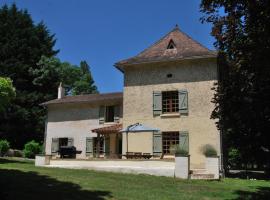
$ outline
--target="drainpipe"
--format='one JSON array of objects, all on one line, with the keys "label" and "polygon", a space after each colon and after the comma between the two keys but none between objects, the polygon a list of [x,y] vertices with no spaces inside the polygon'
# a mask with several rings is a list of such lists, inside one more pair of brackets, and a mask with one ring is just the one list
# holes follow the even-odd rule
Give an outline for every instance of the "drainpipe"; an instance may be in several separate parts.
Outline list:
[{"label": "drainpipe", "polygon": [[224,166],[224,162],[223,149],[223,132],[224,131],[220,130],[220,165],[221,177],[224,178],[225,178]]}]

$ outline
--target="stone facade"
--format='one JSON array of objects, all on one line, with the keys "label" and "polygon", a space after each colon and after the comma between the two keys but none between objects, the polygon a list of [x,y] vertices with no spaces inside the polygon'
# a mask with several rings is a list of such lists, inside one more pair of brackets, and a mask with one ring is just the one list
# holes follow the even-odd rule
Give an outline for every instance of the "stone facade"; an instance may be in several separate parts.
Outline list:
[{"label": "stone facade", "polygon": [[[46,149],[45,147],[46,154],[52,154],[51,148],[52,142],[52,138],[73,138],[73,145],[79,150],[83,152],[77,155],[77,158],[86,158],[86,138],[93,137],[97,137],[97,134],[90,131],[93,129],[101,127],[108,126],[115,123],[110,123],[100,124],[99,119],[99,109],[100,105],[98,104],[76,103],[71,104],[66,104],[48,105],[48,112],[46,126]],[[122,121],[122,104],[121,102],[120,117],[120,124]],[[109,104],[115,105],[119,105],[120,102],[113,102],[113,101]],[[112,136],[112,140],[109,142],[113,144],[114,138]],[[112,145],[110,149],[114,149]]]},{"label": "stone facade", "polygon": [[[217,80],[217,74],[216,59],[200,59],[196,60],[190,60],[157,64],[158,63],[130,66],[125,70],[124,77],[124,106],[123,127],[139,122],[159,129],[163,132],[172,131],[188,131],[189,135],[189,148],[191,168],[204,168],[205,158],[201,151],[201,147],[206,144],[211,144],[219,151],[220,147],[219,140],[219,133],[215,125],[215,121],[209,118],[214,107],[211,101],[214,91],[210,89]],[[165,91],[178,90],[185,89],[188,91],[188,115],[175,115],[153,116],[153,91]],[[153,153],[153,134],[149,133],[129,134],[129,151],[138,151],[142,152]],[[125,134],[123,134],[123,152],[126,152]],[[167,78],[166,74],[172,74],[172,78]]]},{"label": "stone facade", "polygon": [[[123,94],[116,93],[104,94],[83,95],[71,97],[64,97],[44,103],[48,106],[48,117],[46,127],[46,153],[51,154],[52,144],[52,138],[59,138],[64,137],[73,138],[73,144],[77,149],[83,151],[77,158],[86,158],[86,137],[96,138],[97,134],[90,131],[101,127],[113,124],[100,124],[100,118],[99,114],[101,105],[120,105],[120,122],[124,128],[135,123],[140,123],[147,126],[160,129],[159,136],[151,132],[129,133],[127,138],[126,133],[122,133],[122,149],[122,154],[129,152],[138,152],[151,154],[159,158],[173,157],[173,153],[163,152],[163,133],[179,133],[179,144],[184,141],[184,145],[187,149],[190,155],[190,165],[191,169],[200,168],[205,168],[206,159],[201,150],[204,145],[209,144],[215,147],[220,156],[220,135],[215,125],[215,121],[209,118],[215,106],[211,102],[215,92],[211,89],[218,78],[217,72],[216,53],[207,49],[182,32],[176,27],[159,41],[136,56],[116,63],[115,65],[124,75],[124,89]],[[180,95],[180,91],[185,91],[185,99],[187,107],[183,113],[180,108],[175,111],[164,114],[162,109],[157,115],[154,111],[155,105],[154,95],[157,91],[161,94],[166,91],[175,91]],[[116,135],[110,134],[110,153],[117,153],[115,151],[119,134]],[[157,144],[160,144],[160,150],[157,155]],[[116,97],[119,101],[113,101]],[[178,102],[180,107],[180,96]],[[185,137],[181,139],[184,134]]]}]

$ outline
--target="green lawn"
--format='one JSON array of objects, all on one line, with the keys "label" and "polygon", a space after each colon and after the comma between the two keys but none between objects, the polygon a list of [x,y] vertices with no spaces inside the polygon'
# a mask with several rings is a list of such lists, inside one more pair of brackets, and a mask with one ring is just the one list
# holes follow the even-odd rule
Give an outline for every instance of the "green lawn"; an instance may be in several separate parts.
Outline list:
[{"label": "green lawn", "polygon": [[122,200],[126,199],[141,200],[166,200],[193,199],[197,200],[202,199],[208,200],[213,199],[270,199],[270,181],[241,180],[237,179],[225,179],[221,181],[217,181],[179,180],[171,178],[150,176],[146,175],[134,175],[100,172],[85,170],[57,169],[39,167],[35,167],[31,161],[27,161],[10,159],[0,159],[0,200],[19,200],[23,199],[48,200],[56,199],[59,200],[79,199],[88,200],[102,200],[107,199]]}]

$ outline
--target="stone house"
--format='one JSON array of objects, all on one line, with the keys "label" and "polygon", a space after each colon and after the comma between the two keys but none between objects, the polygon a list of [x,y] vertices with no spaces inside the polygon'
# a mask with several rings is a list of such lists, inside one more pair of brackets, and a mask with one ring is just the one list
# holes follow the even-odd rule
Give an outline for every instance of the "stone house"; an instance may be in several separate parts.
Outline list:
[{"label": "stone house", "polygon": [[[83,152],[77,158],[86,158],[95,156],[120,157],[128,152],[136,152],[147,153],[156,158],[173,158],[172,147],[176,145],[181,145],[189,151],[191,164],[191,168],[204,168],[205,158],[201,150],[204,145],[209,144],[215,147],[220,156],[220,135],[215,125],[215,121],[209,118],[214,107],[211,102],[214,92],[211,88],[217,80],[217,72],[216,53],[206,48],[175,27],[175,28],[154,44],[134,57],[116,63],[115,67],[124,74],[124,88],[122,93],[97,94],[74,96],[64,96],[60,86],[58,99],[43,103],[48,109],[48,115],[46,125],[46,154],[55,154],[59,146],[72,145]],[[159,132],[128,133],[128,151],[126,141],[126,133],[118,132],[123,128],[136,123],[140,123],[152,127],[159,128]]]}]

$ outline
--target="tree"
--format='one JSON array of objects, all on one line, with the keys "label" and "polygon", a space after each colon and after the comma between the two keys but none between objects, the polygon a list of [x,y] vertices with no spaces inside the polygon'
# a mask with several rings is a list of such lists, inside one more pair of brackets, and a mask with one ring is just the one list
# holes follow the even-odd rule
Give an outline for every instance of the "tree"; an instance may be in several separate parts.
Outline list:
[{"label": "tree", "polygon": [[0,77],[0,113],[2,113],[10,102],[15,96],[15,88],[13,87],[11,79],[7,78]]},{"label": "tree", "polygon": [[[55,98],[56,92],[55,92],[60,82],[64,83],[64,86],[66,90],[66,94],[70,95],[71,94],[75,95],[78,94],[87,94],[96,92],[96,86],[93,85],[94,81],[93,80],[89,69],[81,68],[75,65],[71,65],[70,63],[66,62],[61,62],[59,58],[53,57],[47,58],[49,57],[42,56],[40,60],[37,64],[39,67],[31,71],[34,77],[33,83],[38,86],[44,89],[44,91],[55,91],[52,93],[48,93],[48,95],[44,101],[49,100]],[[79,92],[77,88],[80,83],[85,84],[86,88],[79,88],[80,90]]]},{"label": "tree", "polygon": [[81,61],[80,64],[81,76],[80,80],[76,81],[74,84],[73,90],[72,91],[73,95],[85,94],[98,93],[97,87],[94,85],[94,81],[90,71],[90,68],[86,61]]},{"label": "tree", "polygon": [[36,64],[40,59],[42,55],[48,56],[48,57],[56,55],[58,51],[53,49],[55,42],[54,36],[46,27],[43,22],[36,24],[32,21],[31,17],[26,10],[19,10],[14,3],[13,5],[9,7],[5,4],[0,10],[0,76],[8,77],[11,78],[16,89],[16,97],[5,111],[5,115],[0,115],[0,137],[8,139],[13,147],[21,148],[25,142],[31,139],[41,140],[42,138],[44,126],[43,121],[45,114],[45,110],[38,105],[45,100],[48,92],[43,88],[37,85],[33,84],[34,77],[30,69],[35,69],[39,67]]},{"label": "tree", "polygon": [[212,34],[216,39],[215,45],[219,52],[218,62],[220,79],[216,88],[216,94],[213,100],[216,105],[215,109],[212,114],[212,118],[218,119],[218,128],[222,131],[226,146],[225,153],[228,154],[228,148],[234,148],[238,151],[241,158],[246,164],[251,163],[262,165],[267,164],[270,168],[270,144],[269,140],[270,116],[270,69],[269,65],[270,61],[270,0],[247,0],[243,1],[221,0],[202,0],[201,5],[201,11],[206,14],[201,21],[212,23]]}]

